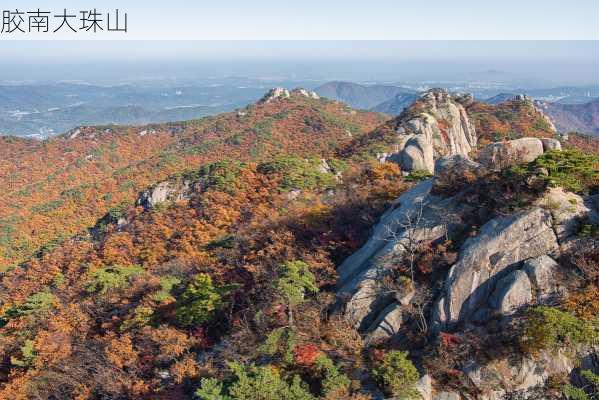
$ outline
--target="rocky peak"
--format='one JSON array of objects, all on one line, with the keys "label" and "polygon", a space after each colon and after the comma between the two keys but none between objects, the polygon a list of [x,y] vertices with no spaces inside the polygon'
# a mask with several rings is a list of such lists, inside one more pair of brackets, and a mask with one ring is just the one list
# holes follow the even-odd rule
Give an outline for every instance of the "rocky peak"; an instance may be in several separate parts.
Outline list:
[{"label": "rocky peak", "polygon": [[277,87],[269,90],[266,94],[259,102],[262,103],[270,103],[278,99],[285,99],[290,97],[290,91],[287,89],[281,87]]},{"label": "rocky peak", "polygon": [[320,99],[320,97],[316,92],[307,90],[302,88],[296,88],[291,92],[292,96],[293,94],[297,94],[304,97],[314,99]]},{"label": "rocky peak", "polygon": [[[400,164],[403,169],[408,171],[417,170],[424,170],[434,173],[434,160],[443,156],[458,154],[466,155],[476,147],[477,141],[476,133],[463,105],[447,91],[443,89],[431,89],[421,95],[419,99],[399,116],[395,121],[398,138],[398,151],[392,159]],[[460,101],[467,101],[467,97],[460,96]]]},{"label": "rocky peak", "polygon": [[518,95],[514,96],[513,100],[517,102],[523,102],[532,104],[533,103],[533,99],[529,96],[525,94],[516,94]]},{"label": "rocky peak", "polygon": [[309,91],[305,89],[301,88],[297,88],[292,90],[291,91],[285,88],[280,87],[276,87],[269,90],[263,98],[258,102],[260,103],[267,104],[280,99],[288,99],[294,96],[299,96],[312,99],[320,99],[320,96],[313,91]]}]

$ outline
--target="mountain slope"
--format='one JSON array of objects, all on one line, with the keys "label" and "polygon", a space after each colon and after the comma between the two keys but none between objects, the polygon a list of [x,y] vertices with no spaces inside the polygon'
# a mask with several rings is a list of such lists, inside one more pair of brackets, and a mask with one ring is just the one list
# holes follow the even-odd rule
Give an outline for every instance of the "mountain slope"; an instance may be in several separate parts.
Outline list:
[{"label": "mountain slope", "polygon": [[511,100],[517,96],[517,94],[513,93],[500,93],[500,94],[484,100],[484,103],[486,103],[495,105]]},{"label": "mountain slope", "polygon": [[[275,89],[257,104],[236,112],[200,120],[143,127],[87,127],[44,143],[3,137],[2,141],[13,153],[2,152],[3,187],[19,187],[20,198],[3,192],[2,209],[5,220],[22,218],[4,234],[27,233],[19,224],[45,217],[29,238],[40,243],[63,234],[65,238],[32,254],[15,242],[7,244],[19,262],[0,274],[0,399],[231,399],[300,400],[402,397],[443,398],[553,398],[570,384],[580,385],[581,374],[575,366],[593,368],[597,339],[597,225],[599,212],[596,196],[599,187],[598,158],[572,151],[560,151],[560,142],[529,137],[480,145],[494,131],[482,123],[479,138],[467,110],[475,110],[477,122],[501,119],[517,138],[528,132],[547,135],[531,126],[542,115],[524,98],[506,106],[477,105],[469,95],[456,97],[442,90],[430,90],[398,117],[387,121],[379,113],[357,112],[339,103],[316,99],[310,92]],[[400,170],[392,154],[420,145],[430,145],[435,164],[433,180],[416,171]],[[15,199],[28,207],[11,207]]]},{"label": "mountain slope", "polygon": [[583,133],[599,136],[599,99],[581,104],[565,104],[545,102],[537,102],[538,106],[551,118],[560,132],[565,132],[576,131]]},{"label": "mountain slope", "polygon": [[[384,122],[381,114],[355,111],[341,104],[305,97],[299,92],[291,92],[288,98],[270,96],[243,110],[198,121],[134,128],[81,128],[57,139],[41,142],[16,140],[21,149],[1,169],[14,168],[2,179],[11,180],[22,194],[3,193],[2,204],[6,220],[17,214],[20,219],[11,234],[36,244],[61,235],[66,238],[29,258],[30,250],[10,241],[5,249],[14,249],[13,260],[23,262],[3,271],[0,277],[0,352],[0,398],[22,399],[31,398],[192,398],[205,365],[198,358],[202,354],[214,360],[216,369],[226,373],[225,353],[242,354],[257,349],[274,326],[287,321],[285,306],[272,286],[281,265],[297,260],[308,264],[318,288],[334,283],[334,266],[364,242],[370,225],[404,188],[398,167],[359,157],[338,157],[336,149]],[[326,305],[313,303],[296,312],[294,325],[315,327],[298,345],[320,340],[318,308]],[[329,324],[342,330],[346,324],[338,319]],[[15,210],[9,207],[15,197],[23,205]],[[238,329],[248,321],[259,330]],[[21,312],[34,303],[29,314]]]},{"label": "mountain slope", "polygon": [[283,152],[298,154],[331,154],[336,144],[351,140],[350,136],[370,131],[384,121],[384,117],[374,113],[353,111],[344,105],[306,97],[296,90],[289,99],[280,99],[271,103],[262,102],[234,112],[192,121],[150,125],[142,127],[83,127],[56,138],[40,142],[9,138],[0,138],[10,146],[0,149],[7,156],[0,159],[0,186],[8,189],[0,193],[0,264],[5,267],[46,246],[50,245],[92,226],[98,218],[111,208],[133,200],[136,194],[151,183],[182,170],[220,159],[223,154],[238,160],[259,160]]},{"label": "mountain slope", "polygon": [[377,85],[364,85],[348,82],[329,82],[315,89],[320,96],[335,100],[341,101],[355,108],[362,109],[370,109],[400,94],[405,94],[414,93],[406,89],[393,86]]},{"label": "mountain slope", "polygon": [[379,112],[391,115],[399,115],[402,111],[408,107],[418,98],[418,94],[405,93],[401,93],[388,100],[376,106],[371,109],[373,111]]},{"label": "mountain slope", "polygon": [[519,95],[512,99],[495,105],[478,102],[473,102],[466,108],[468,113],[475,125],[481,144],[484,144],[506,139],[514,139],[524,137],[554,137],[556,133],[555,128],[552,123],[543,112],[528,96]]}]

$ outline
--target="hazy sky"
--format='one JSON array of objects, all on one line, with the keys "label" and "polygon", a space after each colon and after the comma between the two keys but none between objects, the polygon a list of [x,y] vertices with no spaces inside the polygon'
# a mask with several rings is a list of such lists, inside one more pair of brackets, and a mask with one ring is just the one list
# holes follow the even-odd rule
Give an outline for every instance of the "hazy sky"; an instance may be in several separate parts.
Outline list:
[{"label": "hazy sky", "polygon": [[0,41],[0,63],[26,62],[55,63],[81,63],[111,61],[131,62],[136,61],[168,61],[245,60],[267,61],[296,60],[353,60],[376,61],[432,61],[459,62],[470,61],[508,63],[513,61],[550,63],[561,62],[599,64],[599,41],[374,41],[168,41],[56,41]]},{"label": "hazy sky", "polygon": [[547,85],[599,83],[599,41],[0,41],[0,80],[8,81],[43,80],[78,80],[111,82],[144,78],[185,78],[237,76],[294,78],[299,79],[337,79],[385,81],[413,80],[491,81]]},{"label": "hazy sky", "polygon": [[[2,0],[0,10],[34,11],[38,8],[56,15],[66,8],[68,13],[78,15],[72,24],[79,28],[79,11],[96,8],[103,16],[117,9],[128,14],[128,32],[71,32],[65,29],[58,33],[0,34],[0,80],[19,80],[51,78],[90,80],[104,74],[109,79],[139,75],[212,76],[233,74],[259,76],[296,76],[306,78],[343,77],[364,80],[443,78],[475,80],[537,80],[546,82],[583,83],[599,81],[599,0],[240,0],[151,1],[131,0]],[[50,18],[50,32],[60,22]]]},{"label": "hazy sky", "polygon": [[[364,0],[197,0],[193,1],[173,0],[166,1],[130,0],[52,0],[3,0],[0,8],[4,10],[18,9],[24,12],[41,8],[55,13],[65,8],[72,12],[94,8],[105,13],[116,8],[128,13],[129,33],[69,34],[69,38],[136,39],[177,39],[181,40],[218,39],[244,40],[249,39],[391,39],[399,40],[414,39],[461,39],[516,39],[599,39],[599,1],[593,0]],[[31,39],[34,35],[23,35]]]}]

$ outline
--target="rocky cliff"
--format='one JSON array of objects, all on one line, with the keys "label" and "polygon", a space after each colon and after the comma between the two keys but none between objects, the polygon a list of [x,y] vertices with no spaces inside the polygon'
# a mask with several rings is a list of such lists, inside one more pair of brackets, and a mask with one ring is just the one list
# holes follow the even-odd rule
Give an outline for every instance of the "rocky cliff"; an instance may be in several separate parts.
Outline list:
[{"label": "rocky cliff", "polygon": [[[558,187],[546,188],[546,170],[534,170],[515,186],[514,168],[521,168],[549,151],[555,154],[561,150],[560,142],[550,139],[524,138],[512,141],[493,143],[480,150],[478,161],[470,160],[465,154],[476,145],[474,133],[460,104],[443,92],[429,92],[423,100],[429,111],[403,117],[398,121],[401,134],[409,137],[408,143],[400,153],[400,161],[413,155],[409,147],[426,143],[433,154],[440,154],[434,169],[435,176],[415,186],[396,200],[394,207],[384,214],[367,243],[343,262],[339,269],[337,296],[347,319],[362,332],[367,341],[375,343],[388,340],[405,341],[414,327],[430,337],[464,337],[474,334],[479,338],[492,337],[493,332],[514,329],[511,325],[531,307],[555,304],[567,294],[564,266],[556,262],[580,243],[579,231],[582,223],[597,212],[592,197],[586,198]],[[546,384],[551,375],[574,373],[577,357],[592,357],[593,349],[583,345],[569,353],[543,352],[535,356],[519,354],[502,355],[492,361],[473,355],[462,364],[462,372],[477,395],[473,397],[466,392],[438,392],[435,398],[522,399],[550,398],[535,389]],[[446,271],[426,272],[426,261],[434,248],[443,248],[444,253],[448,246],[455,249],[456,257],[444,260],[435,252],[433,265],[447,265]],[[435,138],[441,120],[454,122],[444,131],[448,135]],[[432,399],[431,390],[423,379],[419,390],[425,399]],[[519,193],[514,207],[503,207],[513,199],[513,192]]]},{"label": "rocky cliff", "polygon": [[398,163],[403,170],[410,171],[423,170],[430,173],[434,173],[434,160],[443,156],[457,154],[466,155],[476,147],[477,139],[475,129],[468,116],[464,107],[459,101],[466,101],[466,99],[457,99],[444,90],[440,89],[435,89],[424,93],[412,106],[405,110],[395,121],[395,127],[397,135],[397,153],[390,158]]}]

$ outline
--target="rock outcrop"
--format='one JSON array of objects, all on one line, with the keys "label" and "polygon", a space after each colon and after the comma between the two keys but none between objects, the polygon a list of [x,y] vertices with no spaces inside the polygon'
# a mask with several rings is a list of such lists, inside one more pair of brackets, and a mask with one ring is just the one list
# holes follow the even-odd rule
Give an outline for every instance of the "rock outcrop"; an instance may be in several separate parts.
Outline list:
[{"label": "rock outcrop", "polygon": [[558,251],[557,239],[552,228],[552,221],[550,213],[540,208],[533,208],[510,216],[493,219],[484,225],[476,237],[467,240],[460,251],[460,259],[451,269],[445,282],[444,293],[437,303],[433,320],[436,329],[451,329],[460,322],[468,321],[480,309],[484,307],[497,283],[511,267],[527,259]]},{"label": "rock outcrop", "polygon": [[544,152],[543,142],[537,138],[527,137],[508,141],[493,143],[486,146],[481,150],[478,159],[481,164],[492,170],[499,170],[507,168],[514,165],[526,163],[533,161]]},{"label": "rock outcrop", "polygon": [[[579,220],[590,210],[579,196],[555,188],[550,190],[530,208],[524,209],[511,215],[494,218],[483,225],[475,236],[467,239],[461,247],[458,261],[452,266],[434,307],[430,326],[435,330],[450,329],[464,322],[483,322],[497,314],[506,315],[529,303],[545,300],[556,291],[546,283],[548,271],[531,267],[523,270],[523,262],[537,257],[559,253],[561,243],[576,232]],[[462,228],[473,211],[463,196],[467,197],[469,184],[490,173],[490,169],[531,161],[543,153],[543,142],[535,138],[525,138],[509,142],[490,145],[487,158],[482,157],[486,164],[473,161],[463,154],[455,154],[439,158],[436,163],[434,178],[417,185],[398,199],[395,207],[383,215],[371,238],[361,249],[345,260],[339,268],[338,295],[349,319],[362,331],[390,336],[401,324],[400,318],[392,328],[378,330],[390,305],[405,306],[381,287],[383,279],[392,265],[405,262],[413,244],[439,240]],[[425,136],[410,136],[409,141],[421,143]],[[403,157],[410,154],[408,144],[398,156]],[[543,265],[550,262],[544,259]]]},{"label": "rock outcrop", "polygon": [[575,234],[578,230],[582,220],[584,220],[591,211],[582,197],[572,192],[568,192],[561,188],[550,188],[546,194],[537,202],[539,206],[543,207],[550,211],[553,218],[554,228],[558,237],[560,244],[566,243],[567,239]]},{"label": "rock outcrop", "polygon": [[396,334],[401,326],[403,319],[403,313],[401,308],[397,303],[392,303],[383,310],[369,329],[368,332],[367,338],[369,342],[390,337]]},{"label": "rock outcrop", "polygon": [[264,97],[260,100],[260,103],[270,103],[278,99],[284,99],[288,98],[292,95],[291,94],[289,90],[281,87],[277,87],[272,89],[268,91]]},{"label": "rock outcrop", "polygon": [[188,180],[184,180],[180,181],[163,181],[141,193],[137,201],[137,204],[142,206],[147,209],[153,208],[162,203],[169,202],[188,200],[192,190],[192,183]]},{"label": "rock outcrop", "polygon": [[267,104],[280,99],[287,99],[294,95],[298,95],[304,97],[318,100],[320,97],[317,93],[302,88],[298,88],[291,90],[281,87],[277,87],[269,90],[266,94],[259,102]]},{"label": "rock outcrop", "polygon": [[434,173],[434,152],[432,143],[423,135],[411,136],[403,145],[403,150],[395,155],[391,156],[391,160],[396,162],[401,166],[402,170],[409,171],[426,171],[430,173]]},{"label": "rock outcrop", "polygon": [[523,266],[523,270],[528,276],[532,284],[535,297],[537,303],[541,304],[549,300],[557,291],[556,272],[558,268],[558,264],[550,257],[546,255],[542,255],[542,256],[527,260]]},{"label": "rock outcrop", "polygon": [[459,192],[462,188],[481,177],[486,173],[486,169],[480,164],[471,160],[466,156],[460,154],[450,155],[438,159],[435,164],[435,174],[433,182],[433,192],[446,194]]},{"label": "rock outcrop", "polygon": [[415,242],[435,240],[439,239],[459,225],[459,221],[451,221],[449,215],[463,215],[468,207],[465,203],[457,198],[445,198],[431,194],[432,180],[427,180],[417,185],[400,197],[397,201],[397,206],[383,215],[370,240],[358,251],[346,259],[338,269],[339,278],[338,285],[338,296],[345,306],[345,313],[355,326],[365,330],[370,327],[385,307],[398,300],[385,294],[385,290],[381,290],[381,280],[390,266],[398,262],[409,253]]},{"label": "rock outcrop", "polygon": [[446,90],[435,89],[424,93],[412,106],[404,111],[395,121],[398,135],[398,152],[392,159],[399,163],[403,170],[410,171],[421,169],[433,174],[434,170],[434,159],[448,155],[459,154],[466,155],[476,147],[477,141],[475,130],[462,104],[455,100]]},{"label": "rock outcrop", "polygon": [[542,141],[543,147],[544,152],[551,151],[561,151],[562,147],[560,141],[556,139],[548,138],[541,138],[540,140]]},{"label": "rock outcrop", "polygon": [[503,315],[507,315],[532,302],[532,289],[530,281],[526,273],[520,270],[516,270],[501,279],[497,283],[496,288],[490,298],[489,303],[493,309]]},{"label": "rock outcrop", "polygon": [[587,368],[597,368],[592,363],[592,356],[596,350],[587,346],[582,346],[572,351],[558,350],[543,350],[534,358],[526,356],[514,356],[510,358],[501,358],[484,364],[480,364],[473,361],[466,366],[463,371],[470,380],[481,392],[480,399],[489,400],[522,399],[530,400],[545,399],[543,387],[550,376],[556,376],[573,375],[577,360],[582,360],[583,365],[587,359]]}]

